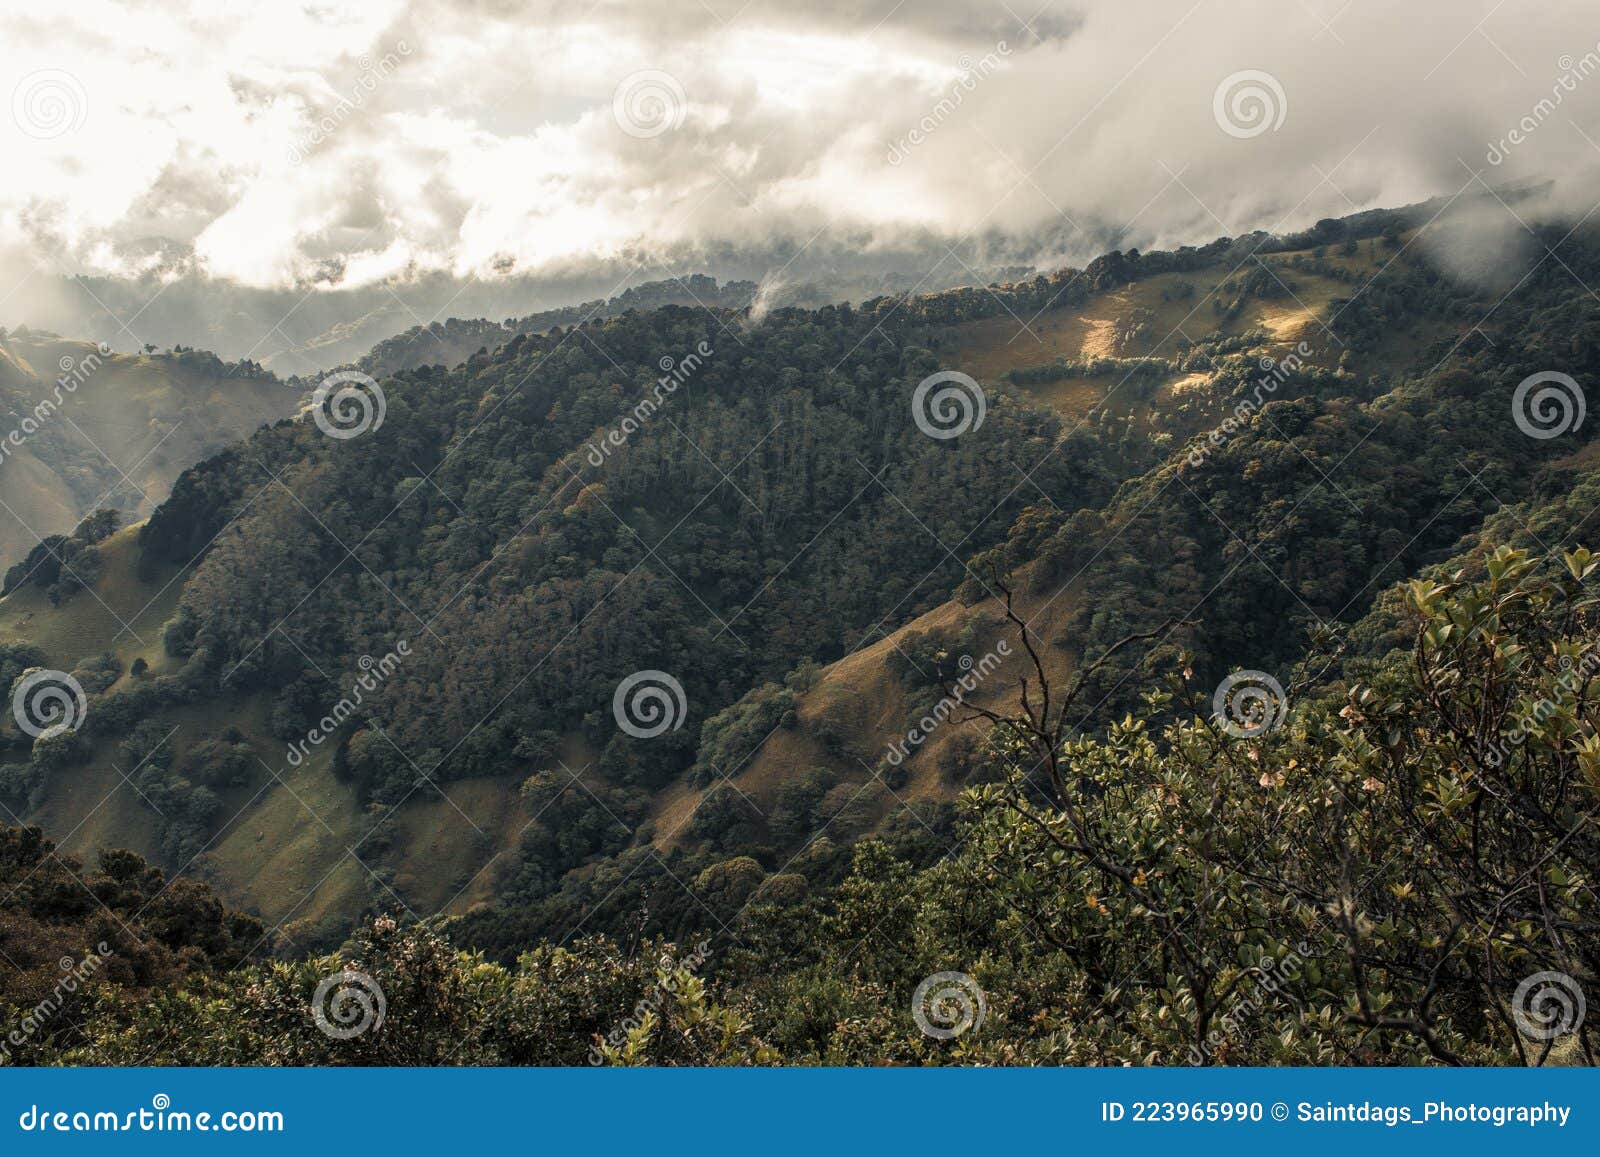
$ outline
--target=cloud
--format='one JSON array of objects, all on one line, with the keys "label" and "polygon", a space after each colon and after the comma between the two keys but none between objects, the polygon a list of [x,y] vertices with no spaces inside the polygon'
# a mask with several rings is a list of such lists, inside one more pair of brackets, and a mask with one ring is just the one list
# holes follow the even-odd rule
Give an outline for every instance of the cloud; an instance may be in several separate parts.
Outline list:
[{"label": "cloud", "polygon": [[[859,262],[973,280],[994,265],[1079,261],[1114,245],[1173,245],[1425,198],[1530,177],[1551,177],[1577,202],[1600,154],[1584,127],[1600,120],[1600,46],[1587,1],[1555,0],[1532,12],[1460,0],[1378,6],[1319,0],[1054,0],[1037,13],[1000,1],[682,0],[516,3],[506,0],[399,0],[244,7],[174,2],[134,7],[87,0],[2,17],[8,50],[0,80],[13,105],[0,127],[10,178],[0,190],[0,298],[29,262],[54,273],[193,275],[264,288],[344,289],[439,275],[477,281],[731,263],[790,278]],[[1268,127],[1219,124],[1216,92],[1230,75],[1267,75]]]}]

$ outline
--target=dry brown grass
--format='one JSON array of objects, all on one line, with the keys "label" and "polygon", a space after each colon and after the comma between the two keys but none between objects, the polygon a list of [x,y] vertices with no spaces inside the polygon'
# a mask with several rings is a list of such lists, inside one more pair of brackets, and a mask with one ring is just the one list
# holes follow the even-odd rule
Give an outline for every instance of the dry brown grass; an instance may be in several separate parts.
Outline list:
[{"label": "dry brown grass", "polygon": [[[765,810],[781,787],[817,767],[829,768],[845,783],[866,786],[877,763],[914,723],[912,703],[892,661],[909,636],[927,632],[953,638],[972,625],[976,638],[1006,643],[1012,652],[972,694],[969,701],[1001,711],[1016,704],[1021,678],[1033,671],[998,603],[991,599],[971,607],[951,600],[824,669],[815,685],[796,699],[797,727],[775,731],[732,780]],[[966,737],[981,739],[988,729],[982,721],[951,721],[935,729],[904,760],[908,781],[892,793],[881,789],[872,807],[878,820],[907,803],[953,797],[959,786],[945,772],[952,748]],[[1065,684],[1074,668],[1070,649],[1050,642],[1063,639],[1075,605],[1070,589],[1050,595],[1018,597],[1016,610],[1028,622],[1052,682]],[[655,846],[664,851],[684,841],[688,821],[706,793],[682,784],[657,798]],[[832,755],[815,734],[823,723],[845,738],[845,748],[872,754],[865,762]]]}]

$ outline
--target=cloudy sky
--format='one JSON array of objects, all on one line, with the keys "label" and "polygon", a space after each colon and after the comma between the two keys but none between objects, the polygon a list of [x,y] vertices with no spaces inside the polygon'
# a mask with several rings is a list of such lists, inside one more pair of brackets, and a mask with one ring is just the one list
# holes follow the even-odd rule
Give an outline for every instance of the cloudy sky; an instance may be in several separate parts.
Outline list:
[{"label": "cloudy sky", "polygon": [[910,254],[954,265],[1074,261],[1116,244],[1175,244],[1404,202],[1537,176],[1576,187],[1600,159],[1600,70],[1600,20],[1592,0],[1554,0],[1535,6],[1486,0],[1047,0],[781,0],[387,0],[223,3],[0,0],[0,86],[11,100],[0,126],[8,176],[0,186],[0,262],[64,274],[178,271],[262,288],[356,286],[431,273],[478,280],[679,262],[715,269],[728,255],[878,254],[903,268]]}]

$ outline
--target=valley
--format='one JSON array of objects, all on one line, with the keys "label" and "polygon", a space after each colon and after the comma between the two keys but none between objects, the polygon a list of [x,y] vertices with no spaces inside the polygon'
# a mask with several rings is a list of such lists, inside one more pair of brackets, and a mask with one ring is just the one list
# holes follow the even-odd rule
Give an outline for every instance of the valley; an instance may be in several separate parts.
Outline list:
[{"label": "valley", "polygon": [[0,437],[13,439],[0,469],[0,563],[8,567],[21,560],[44,536],[69,533],[82,517],[101,507],[119,509],[131,520],[143,518],[160,505],[183,470],[262,425],[290,417],[300,405],[303,392],[250,364],[225,364],[212,355],[194,351],[125,355],[39,331],[21,330],[0,336],[0,421],[9,426]]},{"label": "valley", "polygon": [[[61,787],[42,786],[23,814],[82,857],[108,846],[128,847],[154,863],[207,880],[228,904],[263,917],[288,947],[331,942],[370,905],[395,906],[415,916],[462,915],[475,905],[492,906],[514,877],[538,809],[518,794],[533,764],[486,775],[450,772],[382,803],[333,765],[349,735],[289,767],[271,690],[232,691],[226,678],[193,705],[159,709],[149,720],[179,766],[193,748],[231,729],[254,765],[238,785],[218,792],[212,817],[175,851],[113,736],[97,741]],[[1035,444],[1047,459],[1087,436],[1107,448],[1109,466],[1129,485],[1171,450],[1220,421],[1240,380],[1293,353],[1307,371],[1340,372],[1341,363],[1393,364],[1393,353],[1356,354],[1330,327],[1345,296],[1379,279],[1426,269],[1415,231],[1385,241],[1374,234],[1335,248],[1268,251],[1229,273],[1219,265],[1151,276],[1084,293],[1090,273],[1057,277],[1040,309],[995,308],[972,320],[927,324],[952,307],[944,294],[905,306],[908,339],[982,383],[994,407],[1036,412],[1053,442]],[[737,703],[726,708],[738,742],[707,784],[692,775],[667,780],[636,804],[641,826],[620,848],[658,857],[705,855],[693,822],[712,794],[737,796],[752,816],[781,812],[784,789],[812,777],[828,800],[817,811],[820,837],[845,846],[927,807],[946,808],[970,781],[987,725],[972,717],[937,728],[894,775],[885,775],[884,752],[939,695],[928,648],[959,641],[969,654],[1005,635],[1004,619],[974,566],[955,573],[969,588],[955,599],[939,566],[830,648],[841,655],[788,678],[782,724],[742,730]],[[300,523],[294,534],[340,536],[297,510],[324,488],[292,466],[273,484],[265,452],[249,466],[233,517],[191,541],[202,547],[188,563],[153,562],[142,521],[103,543],[106,570],[89,591],[55,607],[42,592],[27,587],[0,601],[0,641],[37,647],[61,671],[109,653],[123,673],[105,693],[113,697],[135,684],[127,669],[143,659],[143,679],[180,679],[188,661],[161,641],[215,536],[225,546],[237,520],[267,515]],[[281,405],[281,384],[177,375],[160,360],[114,358],[73,401],[109,453],[131,456],[141,449],[134,426],[155,428],[154,408],[184,399],[205,424],[141,475],[151,499],[171,489],[179,454]],[[1089,592],[1083,580],[1033,561],[1012,571],[1020,602],[1055,680],[1067,681],[1082,650],[1079,629]],[[548,747],[550,766],[605,810],[612,793],[638,794],[585,728],[566,725]],[[1074,511],[1066,494],[1044,489],[1020,463],[1000,475],[995,496],[1063,518]],[[973,703],[998,710],[1015,701],[1027,661],[1015,649],[973,695]],[[19,372],[70,347],[56,340],[12,341]],[[1006,526],[998,518],[951,543],[958,552],[993,543]],[[279,624],[267,634],[314,663],[315,643],[298,644]],[[436,509],[461,508],[434,483]],[[617,516],[599,497],[586,518]],[[1448,318],[1415,319],[1448,335]],[[421,617],[396,607],[397,626]],[[1226,348],[1226,364],[1203,351]]]}]

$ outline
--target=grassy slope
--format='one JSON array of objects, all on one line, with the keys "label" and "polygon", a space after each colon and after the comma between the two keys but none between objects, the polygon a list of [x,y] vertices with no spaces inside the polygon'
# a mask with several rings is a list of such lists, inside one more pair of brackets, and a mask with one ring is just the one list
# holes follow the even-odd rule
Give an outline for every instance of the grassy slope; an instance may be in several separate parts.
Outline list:
[{"label": "grassy slope", "polygon": [[[517,796],[517,779],[461,781],[448,786],[449,800],[425,784],[385,825],[389,851],[380,851],[376,840],[361,843],[376,825],[351,788],[335,779],[330,770],[332,744],[316,748],[297,769],[286,762],[286,745],[269,731],[269,698],[254,694],[166,710],[158,719],[178,760],[194,744],[231,726],[243,732],[262,764],[251,784],[222,792],[224,824],[201,860],[187,869],[212,880],[228,903],[260,914],[294,939],[304,930],[338,925],[370,904],[408,908],[423,916],[486,898],[494,874],[485,866],[512,845],[527,820]],[[146,582],[137,578],[137,526],[124,529],[103,544],[105,568],[95,587],[54,608],[39,588],[25,587],[0,601],[0,640],[29,643],[42,649],[51,665],[68,671],[86,656],[113,650],[126,670],[136,657],[144,657],[155,674],[172,673],[178,666],[161,648],[161,626],[175,611],[183,576],[179,568],[164,568]],[[71,769],[51,784],[43,807],[23,819],[41,825],[71,853],[91,856],[101,848],[128,847],[173,871],[187,866],[166,861],[159,847],[159,817],[120,772],[132,772],[111,743],[100,743],[87,763]],[[391,875],[389,889],[376,882],[368,868]],[[110,693],[128,685],[126,673]]]},{"label": "grassy slope", "polygon": [[[99,505],[116,505],[144,518],[164,499],[180,472],[265,423],[291,415],[300,397],[295,390],[271,379],[221,378],[166,357],[108,355],[64,399],[58,412],[45,420],[54,432],[76,446],[116,486]],[[92,494],[76,493],[54,465],[40,460],[28,443],[0,468],[0,565],[15,562],[44,535],[69,532],[107,485],[91,485]],[[50,396],[64,358],[85,367],[96,353],[94,346],[40,333],[7,337],[6,381],[31,403]]]},{"label": "grassy slope", "polygon": [[82,516],[65,480],[24,446],[8,456],[0,470],[0,528],[0,565],[9,565],[24,558],[42,535],[70,530]]},{"label": "grassy slope", "polygon": [[[816,767],[830,767],[842,781],[862,786],[862,798],[880,819],[904,802],[947,797],[960,786],[952,779],[947,761],[957,743],[984,733],[982,724],[951,721],[933,731],[904,761],[909,780],[892,794],[880,785],[867,786],[872,768],[855,759],[832,755],[815,735],[822,725],[845,737],[848,748],[870,754],[865,763],[875,766],[893,742],[903,741],[918,712],[892,664],[908,636],[925,632],[952,637],[969,625],[977,625],[975,636],[992,646],[1004,639],[1013,651],[971,695],[970,702],[1001,711],[1015,706],[1021,676],[1033,680],[1031,663],[1021,649],[1016,633],[993,601],[970,608],[952,600],[825,668],[816,684],[796,698],[797,727],[773,732],[731,781],[767,812],[781,787]],[[1028,622],[1052,683],[1061,684],[1070,678],[1073,662],[1065,649],[1040,642],[1060,638],[1074,608],[1069,591],[1055,598],[1019,598],[1014,609]],[[669,850],[685,837],[687,825],[706,792],[681,784],[660,796],[653,814],[656,847]]]}]

